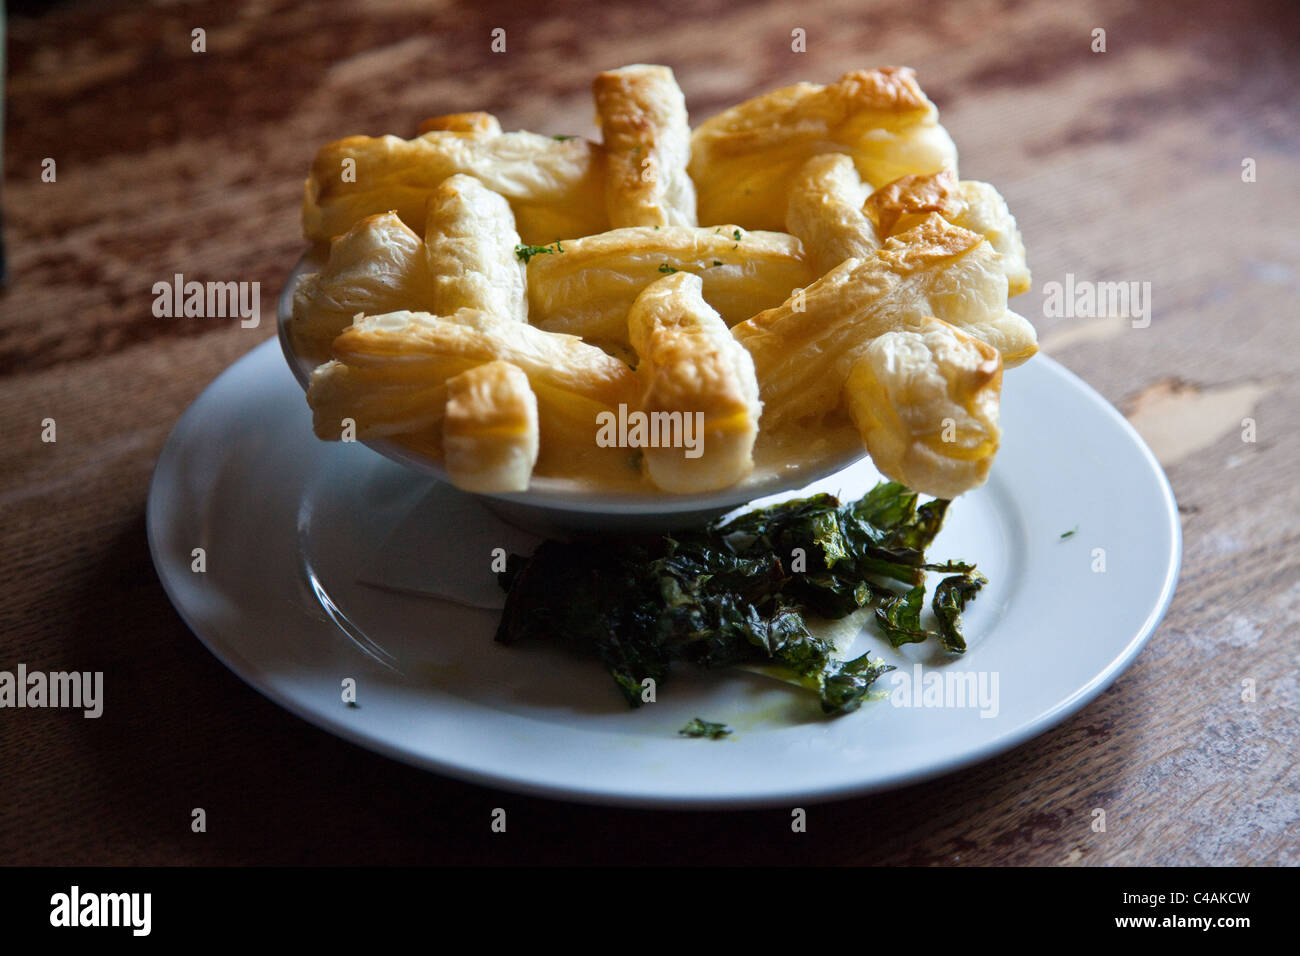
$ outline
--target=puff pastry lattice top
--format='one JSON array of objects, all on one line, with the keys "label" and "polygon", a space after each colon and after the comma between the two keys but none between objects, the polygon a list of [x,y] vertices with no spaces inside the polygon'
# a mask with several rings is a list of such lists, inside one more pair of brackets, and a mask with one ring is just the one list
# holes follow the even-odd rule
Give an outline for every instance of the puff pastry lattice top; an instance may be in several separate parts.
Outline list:
[{"label": "puff pastry lattice top", "polygon": [[427,119],[414,139],[350,137],[321,148],[305,185],[303,224],[307,239],[330,246],[323,270],[299,279],[289,328],[295,350],[320,361],[307,394],[319,438],[390,438],[441,463],[458,487],[488,493],[526,490],[534,475],[580,478],[598,486],[634,486],[681,493],[723,489],[794,449],[815,455],[819,436],[856,433],[882,473],[924,493],[950,498],[984,482],[999,442],[998,411],[1002,372],[1037,351],[1033,326],[1008,308],[1008,297],[1028,290],[1030,277],[1017,224],[994,186],[957,178],[957,150],[909,68],[857,70],[826,86],[802,82],[738,104],[691,129],[682,92],[666,66],[634,65],[600,74],[592,85],[602,141],[504,131],[490,113],[459,113]]}]

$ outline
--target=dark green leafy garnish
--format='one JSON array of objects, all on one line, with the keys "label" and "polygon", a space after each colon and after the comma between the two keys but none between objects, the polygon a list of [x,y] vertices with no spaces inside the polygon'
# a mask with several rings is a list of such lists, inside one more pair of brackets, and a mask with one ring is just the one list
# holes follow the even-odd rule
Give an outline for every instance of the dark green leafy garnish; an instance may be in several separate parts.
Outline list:
[{"label": "dark green leafy garnish", "polygon": [[525,263],[528,263],[531,258],[536,255],[562,253],[563,251],[560,240],[556,240],[553,244],[554,248],[549,245],[531,245],[519,244],[515,246],[515,253],[518,258]]},{"label": "dark green leafy garnish", "polygon": [[950,573],[970,574],[975,571],[975,565],[970,563],[950,560],[941,564],[926,564],[921,566],[927,571]]},{"label": "dark green leafy garnish", "polygon": [[903,595],[886,598],[876,610],[875,615],[881,630],[895,648],[907,643],[919,643],[925,641],[931,634],[921,627],[920,615],[924,599],[924,585],[916,585]]},{"label": "dark green leafy garnish", "polygon": [[1065,539],[1071,537],[1078,532],[1080,526],[1076,525],[1075,527],[1067,531],[1062,533],[1060,536],[1061,539]]},{"label": "dark green leafy garnish", "polygon": [[658,268],[658,272],[666,274],[671,274],[677,272],[677,269],[663,262]]},{"label": "dark green leafy garnish", "polygon": [[574,139],[576,137],[572,135],[556,135],[552,137],[554,140],[562,142]]},{"label": "dark green leafy garnish", "polygon": [[824,708],[830,713],[846,713],[857,709],[870,686],[883,674],[896,668],[880,662],[869,662],[867,653],[841,664],[827,673],[822,682],[821,692]]},{"label": "dark green leafy garnish", "polygon": [[[874,605],[879,628],[895,647],[937,636],[952,650],[961,647],[959,612],[978,587],[962,589],[948,582],[973,579],[974,566],[963,562],[926,563],[925,552],[942,525],[948,502],[938,499],[918,506],[916,493],[888,481],[846,506],[827,493],[789,501],[694,531],[659,537],[600,538],[569,542],[546,540],[529,559],[513,554],[498,579],[508,594],[495,639],[505,645],[528,639],[554,640],[602,661],[631,706],[641,706],[648,678],[661,685],[676,660],[707,667],[766,665],[799,685],[818,691],[824,712],[837,715],[857,709],[872,683],[893,666],[862,657],[846,662],[833,658],[834,645],[810,631],[805,615],[836,619]],[[939,634],[924,629],[920,621],[927,569],[960,573],[945,581],[944,614],[956,607]],[[891,581],[907,586],[900,593]]]},{"label": "dark green leafy garnish", "polygon": [[711,739],[719,739],[732,733],[731,729],[724,724],[705,721],[697,717],[688,722],[678,733],[683,736],[699,738],[704,737]]},{"label": "dark green leafy garnish", "polygon": [[961,627],[961,614],[968,602],[974,599],[980,589],[987,581],[984,575],[973,572],[969,574],[945,578],[935,589],[932,605],[939,627],[939,638],[945,649],[959,654],[967,649]]}]

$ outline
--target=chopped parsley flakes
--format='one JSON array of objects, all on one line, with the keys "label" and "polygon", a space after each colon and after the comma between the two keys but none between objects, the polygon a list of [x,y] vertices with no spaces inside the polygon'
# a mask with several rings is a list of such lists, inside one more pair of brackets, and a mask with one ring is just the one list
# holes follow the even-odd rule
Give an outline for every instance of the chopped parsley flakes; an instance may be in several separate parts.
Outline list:
[{"label": "chopped parsley flakes", "polygon": [[520,244],[515,246],[515,253],[518,258],[526,264],[530,261],[531,257],[542,254],[552,254],[564,252],[559,239],[554,242],[554,248],[548,245],[541,246]]},{"label": "chopped parsley flakes", "polygon": [[705,737],[712,739],[719,739],[732,733],[731,729],[724,724],[705,721],[697,717],[693,719],[684,727],[678,731],[679,735],[698,738]]}]

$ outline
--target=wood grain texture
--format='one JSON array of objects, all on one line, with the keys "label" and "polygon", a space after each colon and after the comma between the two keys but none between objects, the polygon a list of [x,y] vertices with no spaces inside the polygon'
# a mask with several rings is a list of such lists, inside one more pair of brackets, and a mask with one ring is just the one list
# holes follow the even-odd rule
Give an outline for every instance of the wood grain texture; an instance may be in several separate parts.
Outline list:
[{"label": "wood grain texture", "polygon": [[[1300,861],[1300,738],[1297,435],[1300,157],[1298,16],[1292,3],[883,3],[675,2],[649,8],[608,2],[561,5],[293,2],[127,4],[85,1],[11,13],[4,196],[11,278],[0,298],[0,665],[105,671],[113,694],[111,720],[47,711],[0,711],[0,863],[655,862],[986,864],[1295,864]],[[961,151],[963,177],[996,182],[1020,220],[1036,281],[1017,307],[1038,324],[1046,348],[1147,428],[1197,429],[1196,440],[1167,453],[1186,538],[1182,578],[1169,616],[1122,679],[1073,719],[1006,755],[922,786],[811,808],[807,834],[791,834],[788,809],[739,813],[653,813],[581,807],[493,792],[414,771],[319,732],[262,699],[201,648],[166,600],[149,560],[142,515],[152,466],[175,418],[220,371],[271,333],[222,320],[154,318],[151,285],[171,277],[261,282],[265,310],[300,250],[297,201],[316,145],[352,133],[412,135],[425,116],[480,108],[539,133],[592,133],[591,76],[633,61],[673,66],[695,119],[769,87],[889,62],[913,65]],[[1066,277],[1152,283],[1152,325],[1043,316],[1043,285]],[[509,808],[509,835],[489,834],[489,812]],[[191,807],[207,810],[208,833],[189,832]],[[507,53],[490,53],[489,31],[507,29]],[[40,442],[42,418],[57,419],[58,443]],[[1242,442],[1239,416],[1256,419],[1257,442]],[[190,52],[192,28],[207,30],[207,53]],[[793,28],[807,30],[807,53],[790,51]],[[57,183],[40,181],[43,158],[57,160]],[[1107,30],[1107,53],[1090,52],[1095,27]],[[1107,832],[1091,831],[1093,809],[1106,809]],[[1257,161],[1257,182],[1242,182],[1245,157]],[[1257,700],[1240,700],[1244,678],[1256,680]]]}]

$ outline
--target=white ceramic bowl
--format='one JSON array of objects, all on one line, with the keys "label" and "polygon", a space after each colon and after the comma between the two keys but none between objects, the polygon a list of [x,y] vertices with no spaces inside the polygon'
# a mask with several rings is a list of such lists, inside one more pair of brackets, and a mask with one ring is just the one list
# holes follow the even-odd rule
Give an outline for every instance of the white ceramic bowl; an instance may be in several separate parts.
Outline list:
[{"label": "white ceramic bowl", "polygon": [[[490,509],[516,525],[546,533],[601,532],[660,532],[706,522],[755,499],[802,487],[847,468],[866,454],[861,445],[854,445],[849,451],[782,470],[758,472],[728,488],[700,494],[677,494],[650,490],[594,492],[575,488],[571,482],[553,478],[534,477],[527,492],[478,495]],[[290,369],[305,391],[317,361],[294,352],[287,326],[292,315],[293,293],[300,275],[320,271],[324,264],[324,251],[311,248],[299,259],[280,294],[277,309],[279,340]],[[452,484],[441,465],[389,440],[374,439],[363,442],[367,447],[423,475]]]}]

